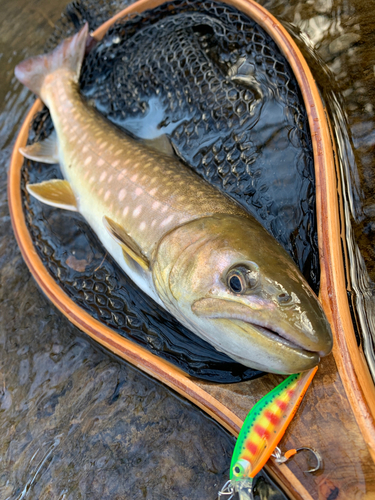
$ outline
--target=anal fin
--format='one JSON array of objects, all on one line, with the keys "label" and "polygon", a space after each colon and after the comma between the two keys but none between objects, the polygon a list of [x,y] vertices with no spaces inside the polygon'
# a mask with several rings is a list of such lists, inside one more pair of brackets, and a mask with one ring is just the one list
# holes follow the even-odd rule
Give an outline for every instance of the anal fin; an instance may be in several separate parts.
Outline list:
[{"label": "anal fin", "polygon": [[149,261],[147,258],[142,252],[137,244],[126,232],[121,226],[110,218],[104,215],[103,220],[104,226],[117,243],[119,243],[122,248],[124,253],[132,258],[136,262],[145,270],[150,270],[150,265]]},{"label": "anal fin", "polygon": [[19,150],[22,155],[27,158],[32,160],[37,161],[44,163],[52,164],[59,163],[58,153],[57,136],[54,130],[50,135],[50,136],[42,141],[37,142],[28,146],[22,147]]},{"label": "anal fin", "polygon": [[66,209],[72,211],[78,211],[76,199],[74,194],[68,181],[64,180],[54,179],[35,184],[27,184],[26,187],[29,193],[40,201],[50,206]]}]

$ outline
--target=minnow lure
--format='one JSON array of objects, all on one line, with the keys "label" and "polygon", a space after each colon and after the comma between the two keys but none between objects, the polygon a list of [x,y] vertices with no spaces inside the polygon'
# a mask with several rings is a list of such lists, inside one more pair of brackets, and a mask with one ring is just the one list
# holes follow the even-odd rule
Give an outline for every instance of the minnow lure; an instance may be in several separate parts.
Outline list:
[{"label": "minnow lure", "polygon": [[253,479],[266,463],[274,451],[294,416],[317,370],[316,366],[309,371],[296,374],[290,376],[254,405],[245,420],[236,443],[232,458],[230,469],[230,478],[219,495],[239,493],[242,500],[251,499],[251,488]]}]

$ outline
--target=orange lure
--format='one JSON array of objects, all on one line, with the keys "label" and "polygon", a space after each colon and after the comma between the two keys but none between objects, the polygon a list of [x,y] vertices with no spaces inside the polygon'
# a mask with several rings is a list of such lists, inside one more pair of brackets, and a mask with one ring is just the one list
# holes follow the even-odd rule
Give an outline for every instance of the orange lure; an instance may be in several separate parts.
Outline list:
[{"label": "orange lure", "polygon": [[[277,446],[294,416],[318,368],[318,366],[308,371],[292,375],[261,399],[251,410],[245,420],[236,443],[232,458],[230,470],[230,479],[219,494],[219,498],[228,495],[232,498],[237,492],[241,500],[252,500],[252,482],[255,475],[262,469]],[[284,456],[281,464],[293,455],[299,450],[290,450]],[[320,463],[320,456],[315,452],[316,457]]]}]

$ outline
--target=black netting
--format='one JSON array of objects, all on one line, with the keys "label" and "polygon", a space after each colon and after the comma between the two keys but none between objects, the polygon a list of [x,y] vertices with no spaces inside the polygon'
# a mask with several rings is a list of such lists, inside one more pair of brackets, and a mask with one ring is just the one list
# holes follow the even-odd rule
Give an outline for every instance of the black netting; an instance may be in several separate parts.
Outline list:
[{"label": "black netting", "polygon": [[[147,138],[156,134],[167,133],[179,155],[200,175],[238,201],[262,223],[288,251],[317,292],[319,285],[318,251],[316,232],[312,146],[303,101],[295,79],[288,64],[270,37],[253,21],[232,7],[212,1],[174,1],[116,24],[88,55],[82,68],[81,89],[86,98],[115,124],[136,136]],[[23,172],[24,207],[29,228],[39,254],[48,270],[75,302],[102,322],[194,375],[211,380],[230,382],[246,379],[259,374],[232,361],[187,330],[135,286],[104,251],[88,226],[80,216],[49,208],[28,197],[24,188],[25,182],[37,182],[61,175],[58,168],[25,161]],[[49,49],[76,30],[87,20],[92,30],[129,2],[74,3],[69,6],[48,45]],[[48,112],[45,108],[34,120],[30,141],[38,140],[51,132],[52,126]]]}]

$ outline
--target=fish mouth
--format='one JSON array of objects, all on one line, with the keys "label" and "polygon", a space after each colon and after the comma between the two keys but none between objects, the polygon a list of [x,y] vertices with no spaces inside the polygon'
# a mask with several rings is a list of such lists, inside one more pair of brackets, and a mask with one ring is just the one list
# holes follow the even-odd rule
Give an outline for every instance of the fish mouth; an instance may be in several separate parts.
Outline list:
[{"label": "fish mouth", "polygon": [[[277,343],[280,343],[291,348],[304,351],[322,353],[319,349],[315,349],[307,345],[307,342],[303,335],[303,332],[299,332],[299,339],[294,335],[281,326],[282,318],[272,321],[274,322],[264,320],[262,317],[257,317],[256,313],[251,314],[251,308],[244,304],[229,300],[221,299],[204,298],[196,301],[192,306],[192,310],[196,316],[214,319],[222,319],[243,322],[269,339]],[[270,311],[270,315],[275,314],[275,311]]]},{"label": "fish mouth", "polygon": [[307,370],[317,365],[320,360],[320,352],[311,348],[309,344],[302,335],[298,339],[294,338],[293,331],[287,332],[280,326],[281,320],[276,327],[269,321],[262,321],[262,317],[256,317],[256,312],[251,313],[250,308],[243,304],[221,299],[200,299],[193,304],[192,309],[195,315],[209,321],[212,326],[211,334],[208,340],[219,350],[226,353],[233,359],[247,366],[269,372],[289,374]]},{"label": "fish mouth", "polygon": [[243,321],[245,324],[249,325],[260,333],[274,342],[282,344],[292,349],[309,352],[315,352],[308,349],[290,340],[283,331],[279,328],[276,330],[272,330],[266,327],[259,324],[247,321]]},{"label": "fish mouth", "polygon": [[299,345],[283,337],[274,331],[254,323],[236,319],[216,318],[212,321],[218,326],[219,321],[224,331],[233,333],[236,338],[233,337],[231,342],[227,343],[224,339],[219,340],[216,348],[227,353],[233,359],[244,365],[267,372],[272,372],[282,374],[290,374],[308,370],[318,365],[320,361],[320,356],[318,352],[305,349]]}]

